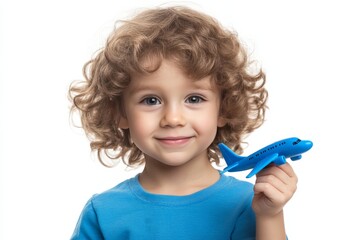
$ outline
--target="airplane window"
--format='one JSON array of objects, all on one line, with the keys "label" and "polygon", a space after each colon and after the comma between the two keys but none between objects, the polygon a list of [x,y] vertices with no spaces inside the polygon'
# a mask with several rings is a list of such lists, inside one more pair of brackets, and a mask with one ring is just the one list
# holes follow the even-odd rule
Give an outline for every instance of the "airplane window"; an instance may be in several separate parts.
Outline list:
[{"label": "airplane window", "polygon": [[297,139],[294,143],[293,141],[293,145],[295,145],[299,143],[300,142],[302,141],[299,139]]}]

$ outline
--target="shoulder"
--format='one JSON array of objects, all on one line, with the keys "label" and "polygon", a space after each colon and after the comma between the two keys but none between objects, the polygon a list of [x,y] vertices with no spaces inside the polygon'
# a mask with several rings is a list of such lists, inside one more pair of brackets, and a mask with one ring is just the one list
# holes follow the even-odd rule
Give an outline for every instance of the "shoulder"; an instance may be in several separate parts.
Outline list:
[{"label": "shoulder", "polygon": [[224,186],[225,188],[229,188],[237,190],[241,190],[243,192],[253,192],[253,188],[254,186],[252,183],[238,179],[232,176],[223,175],[222,178],[224,178]]},{"label": "shoulder", "polygon": [[131,190],[131,186],[133,179],[134,178],[129,178],[131,179],[124,180],[124,181],[109,189],[100,193],[94,194],[90,200],[94,206],[95,207],[99,205],[104,205],[102,204],[106,203],[111,205],[112,202],[123,202],[129,200],[133,195]]},{"label": "shoulder", "polygon": [[89,239],[84,236],[92,236],[92,239],[104,239],[102,235],[102,229],[104,226],[108,226],[111,222],[115,222],[117,216],[127,208],[127,203],[133,202],[131,198],[131,191],[129,185],[133,179],[129,179],[122,182],[114,187],[103,192],[98,194],[93,195],[87,202],[84,207],[82,211],[72,237],[71,239]]}]

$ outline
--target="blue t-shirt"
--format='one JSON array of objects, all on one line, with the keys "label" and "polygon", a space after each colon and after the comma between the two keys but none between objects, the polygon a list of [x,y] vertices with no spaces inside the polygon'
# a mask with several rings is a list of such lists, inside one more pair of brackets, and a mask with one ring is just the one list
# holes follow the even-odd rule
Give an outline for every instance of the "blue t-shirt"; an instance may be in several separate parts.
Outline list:
[{"label": "blue t-shirt", "polygon": [[255,239],[255,215],[251,207],[253,195],[253,186],[250,182],[241,181],[233,177],[221,175],[220,179],[210,187],[186,196],[176,196],[153,194],[145,191],[140,184],[137,176],[121,183],[115,187],[100,194],[94,195],[86,204],[80,216],[76,227],[71,239],[90,239],[123,240],[127,239],[138,240],[144,239],[151,240],[215,240],[234,239],[238,240],[249,239]]}]

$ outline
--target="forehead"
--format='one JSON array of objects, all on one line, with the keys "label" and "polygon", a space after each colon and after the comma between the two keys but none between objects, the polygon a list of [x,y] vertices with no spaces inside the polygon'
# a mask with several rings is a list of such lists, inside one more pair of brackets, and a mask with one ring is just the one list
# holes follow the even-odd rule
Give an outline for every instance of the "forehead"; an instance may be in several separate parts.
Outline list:
[{"label": "forehead", "polygon": [[153,87],[158,85],[162,85],[166,84],[175,87],[189,87],[197,89],[211,90],[215,90],[216,88],[211,76],[207,76],[200,79],[195,79],[189,74],[175,61],[171,59],[164,59],[160,61],[156,58],[155,61],[151,61],[148,57],[146,60],[142,62],[144,68],[148,69],[148,72],[139,73],[135,73],[131,74],[130,88],[134,90],[138,90],[140,88],[148,88]]}]

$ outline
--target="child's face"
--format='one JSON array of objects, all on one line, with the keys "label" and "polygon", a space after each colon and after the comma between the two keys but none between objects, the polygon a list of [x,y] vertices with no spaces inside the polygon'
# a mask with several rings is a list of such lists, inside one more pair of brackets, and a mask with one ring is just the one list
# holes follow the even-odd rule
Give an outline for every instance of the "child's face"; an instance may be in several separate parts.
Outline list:
[{"label": "child's face", "polygon": [[169,166],[179,166],[195,159],[208,161],[207,153],[207,149],[214,139],[217,131],[217,127],[223,126],[222,122],[219,118],[219,114],[220,96],[218,90],[212,86],[210,76],[197,81],[190,79],[176,64],[169,60],[163,60],[160,68],[155,72],[148,75],[133,75],[129,86],[124,93],[124,106],[126,117],[120,120],[120,127],[124,129],[129,128],[132,140],[140,150],[144,153],[146,162],[151,161],[157,161]]}]

